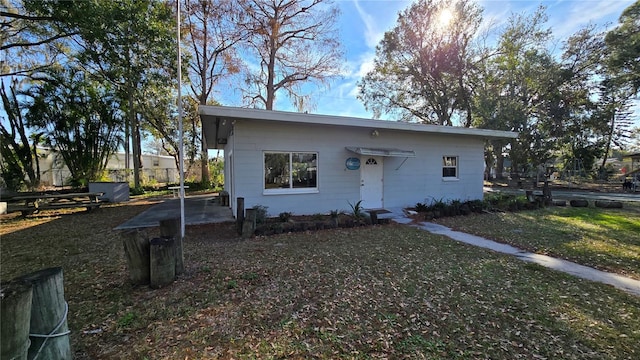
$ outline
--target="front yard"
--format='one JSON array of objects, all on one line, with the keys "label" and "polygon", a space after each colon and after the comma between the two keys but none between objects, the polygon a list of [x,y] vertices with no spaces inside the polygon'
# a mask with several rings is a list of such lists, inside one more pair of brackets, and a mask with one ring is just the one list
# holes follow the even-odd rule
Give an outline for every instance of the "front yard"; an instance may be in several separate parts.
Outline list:
[{"label": "front yard", "polygon": [[623,209],[616,209],[557,207],[550,207],[533,211],[511,212],[502,212],[464,217],[441,218],[436,221],[455,230],[470,233],[512,245],[533,252],[563,258],[585,265],[616,273],[640,280],[640,203],[625,203]]},{"label": "front yard", "polygon": [[[65,290],[70,309],[69,324],[75,359],[345,358],[417,358],[467,359],[562,358],[566,359],[605,358],[632,359],[640,357],[640,299],[604,285],[581,280],[505,256],[469,246],[404,225],[390,225],[286,234],[242,240],[235,235],[233,224],[188,226],[185,247],[186,273],[168,287],[158,290],[129,286],[120,235],[110,229],[151,205],[141,202],[118,206],[105,206],[94,213],[72,214],[46,213],[34,218],[4,220],[1,231],[1,274],[3,280],[48,266],[64,266]],[[562,230],[566,236],[577,237],[587,230],[578,227],[573,234],[573,219],[580,219],[580,214],[556,214],[558,224],[571,220]],[[614,226],[598,225],[598,240],[613,241],[621,234]],[[481,215],[451,218],[461,227],[468,221],[482,221]],[[518,224],[509,226],[510,234],[525,234],[530,230]],[[512,215],[536,219],[547,214],[543,212],[524,212]],[[637,238],[628,251],[638,257]],[[627,272],[637,271],[637,265],[625,266]],[[638,225],[632,220],[627,231]],[[602,248],[605,255],[612,251]]]}]

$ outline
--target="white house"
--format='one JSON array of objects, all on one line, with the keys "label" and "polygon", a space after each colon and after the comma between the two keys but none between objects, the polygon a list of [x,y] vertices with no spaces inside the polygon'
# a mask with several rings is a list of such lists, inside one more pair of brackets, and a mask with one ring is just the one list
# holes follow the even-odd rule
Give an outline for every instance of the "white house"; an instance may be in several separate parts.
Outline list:
[{"label": "white house", "polygon": [[234,213],[237,197],[244,197],[246,207],[258,205],[267,206],[271,215],[287,212],[298,214],[326,213],[332,210],[349,210],[351,205],[361,200],[363,208],[374,209],[414,206],[417,202],[431,202],[437,200],[463,200],[481,199],[483,194],[484,147],[486,139],[512,139],[518,135],[512,132],[428,125],[344,117],[214,106],[199,106],[207,148],[224,149],[225,163],[225,190],[229,192]]},{"label": "white house", "polygon": [[[41,181],[41,185],[48,187],[51,186],[62,186],[66,184],[71,174],[59,153],[48,148],[38,148]],[[170,156],[147,154],[142,154],[142,171],[146,181],[153,181],[169,183],[174,183],[179,181],[179,176],[174,158]],[[133,175],[127,177],[125,161],[126,155],[121,152],[112,155],[109,159],[107,165],[107,174],[111,180],[116,182],[125,181]],[[130,154],[130,164],[133,164],[133,156]],[[131,174],[133,170],[128,170]]]}]

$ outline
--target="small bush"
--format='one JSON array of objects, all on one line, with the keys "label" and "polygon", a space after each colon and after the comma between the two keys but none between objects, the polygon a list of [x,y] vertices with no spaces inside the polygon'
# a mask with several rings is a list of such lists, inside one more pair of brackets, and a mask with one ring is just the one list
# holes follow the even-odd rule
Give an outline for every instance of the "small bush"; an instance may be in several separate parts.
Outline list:
[{"label": "small bush", "polygon": [[145,192],[144,188],[140,186],[138,187],[132,187],[130,190],[130,195],[134,196],[139,195],[143,195]]},{"label": "small bush", "polygon": [[255,211],[256,220],[256,224],[261,224],[266,222],[267,217],[268,213],[267,211],[268,207],[267,206],[259,205],[254,205],[253,208]]},{"label": "small bush", "polygon": [[363,217],[363,209],[361,205],[362,201],[362,199],[354,204],[348,202],[352,210],[352,214],[351,214],[354,218],[359,219]]},{"label": "small bush", "polygon": [[292,213],[290,212],[281,212],[279,215],[279,220],[282,222],[288,222],[290,219],[292,215]]},{"label": "small bush", "polygon": [[418,212],[425,212],[429,211],[429,206],[425,204],[418,202],[415,206],[415,211]]},{"label": "small bush", "polygon": [[446,208],[447,207],[447,203],[442,199],[438,200],[436,200],[431,204],[431,208],[434,210],[440,211]]}]

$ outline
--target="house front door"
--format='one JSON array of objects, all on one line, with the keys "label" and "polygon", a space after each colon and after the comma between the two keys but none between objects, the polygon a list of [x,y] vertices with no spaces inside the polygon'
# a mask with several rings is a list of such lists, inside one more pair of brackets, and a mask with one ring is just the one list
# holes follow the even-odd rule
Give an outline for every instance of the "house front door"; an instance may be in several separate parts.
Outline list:
[{"label": "house front door", "polygon": [[362,202],[362,207],[369,209],[383,208],[383,158],[381,157],[368,156],[361,158],[361,189],[360,198]]}]

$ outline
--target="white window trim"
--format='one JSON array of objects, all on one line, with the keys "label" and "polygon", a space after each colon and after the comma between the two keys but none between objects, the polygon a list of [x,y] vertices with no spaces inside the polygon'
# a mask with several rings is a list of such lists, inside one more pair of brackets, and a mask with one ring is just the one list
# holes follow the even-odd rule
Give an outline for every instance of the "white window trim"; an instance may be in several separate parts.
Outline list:
[{"label": "white window trim", "polygon": [[[452,176],[448,177],[442,176],[442,181],[445,182],[455,182],[460,180],[459,175],[459,156],[455,155],[443,155],[442,157],[444,163],[444,158],[454,158],[456,159],[456,163],[455,167],[456,171],[456,176]],[[453,168],[453,166],[447,166],[445,167],[443,162],[441,170],[445,168]]]},{"label": "white window trim", "polygon": [[[319,165],[318,163],[319,155],[317,151],[266,151],[266,150],[262,152],[262,164],[263,172],[262,181],[263,191],[263,195],[274,195],[297,194],[312,194],[319,193],[319,178],[316,179],[316,188],[286,188],[266,189],[264,188],[265,170],[264,161],[265,163],[265,155],[268,154],[280,153],[281,154],[289,154],[290,167],[293,153],[306,153],[315,154],[316,158],[316,177],[319,172]],[[289,175],[289,184],[293,183],[292,182],[292,169],[290,168]]]}]

